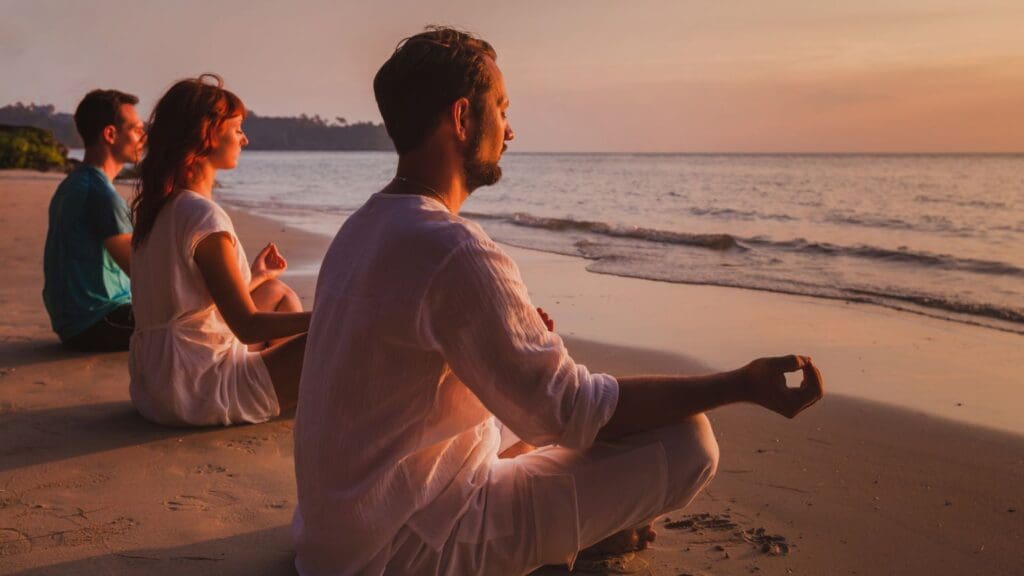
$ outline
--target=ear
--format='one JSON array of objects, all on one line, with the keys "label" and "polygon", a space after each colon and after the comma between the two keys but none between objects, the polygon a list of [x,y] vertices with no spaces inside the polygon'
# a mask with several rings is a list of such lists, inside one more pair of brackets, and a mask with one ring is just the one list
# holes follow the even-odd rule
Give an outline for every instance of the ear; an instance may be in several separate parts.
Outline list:
[{"label": "ear", "polygon": [[470,131],[470,124],[472,120],[470,110],[470,103],[467,98],[463,97],[455,101],[451,106],[451,115],[456,136],[460,142],[464,142],[468,140]]},{"label": "ear", "polygon": [[104,142],[112,145],[116,141],[118,130],[114,125],[107,125],[102,132],[102,138]]}]

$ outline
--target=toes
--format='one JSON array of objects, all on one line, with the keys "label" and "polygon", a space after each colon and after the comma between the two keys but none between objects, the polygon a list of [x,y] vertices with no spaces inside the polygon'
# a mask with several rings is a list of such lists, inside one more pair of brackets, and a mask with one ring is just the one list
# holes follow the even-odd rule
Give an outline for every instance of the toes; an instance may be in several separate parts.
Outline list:
[{"label": "toes", "polygon": [[653,524],[647,524],[636,529],[641,539],[645,539],[649,537],[654,537],[656,534]]},{"label": "toes", "polygon": [[639,541],[638,549],[642,550],[647,548],[649,544],[655,541],[657,537],[657,532],[654,530],[653,525],[648,525],[638,529],[637,533]]}]

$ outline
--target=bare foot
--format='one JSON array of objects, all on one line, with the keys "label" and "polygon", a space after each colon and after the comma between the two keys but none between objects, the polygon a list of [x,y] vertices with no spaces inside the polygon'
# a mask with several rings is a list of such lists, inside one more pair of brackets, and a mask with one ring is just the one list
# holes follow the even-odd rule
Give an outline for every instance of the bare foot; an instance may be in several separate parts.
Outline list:
[{"label": "bare foot", "polygon": [[618,555],[645,549],[656,539],[657,534],[652,523],[641,527],[623,530],[604,539],[596,544],[581,551],[579,556],[601,556]]},{"label": "bare foot", "polygon": [[652,523],[642,527],[637,530],[639,542],[639,549],[646,549],[649,545],[655,541],[657,537],[657,533]]}]

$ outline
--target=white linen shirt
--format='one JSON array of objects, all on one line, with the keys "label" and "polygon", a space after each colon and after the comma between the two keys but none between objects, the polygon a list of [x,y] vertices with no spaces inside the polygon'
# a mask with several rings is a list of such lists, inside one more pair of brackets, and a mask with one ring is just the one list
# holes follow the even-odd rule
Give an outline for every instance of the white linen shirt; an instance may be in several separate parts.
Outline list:
[{"label": "white linen shirt", "polygon": [[[555,444],[574,449],[587,449],[615,410],[619,386],[612,376],[591,373],[569,357],[560,337],[548,331],[530,301],[515,263],[476,225],[450,213],[442,203],[424,196],[376,193],[345,222],[329,248],[320,271],[299,394],[295,433],[295,460],[298,497],[293,526],[300,575],[380,574],[387,563],[390,542],[404,525],[438,551],[451,536],[453,525],[473,506],[484,506],[489,470],[499,457],[499,421],[524,441],[537,446]],[[484,513],[487,522],[512,525],[501,516],[515,511]],[[564,502],[538,502],[554,509],[567,508]]]}]

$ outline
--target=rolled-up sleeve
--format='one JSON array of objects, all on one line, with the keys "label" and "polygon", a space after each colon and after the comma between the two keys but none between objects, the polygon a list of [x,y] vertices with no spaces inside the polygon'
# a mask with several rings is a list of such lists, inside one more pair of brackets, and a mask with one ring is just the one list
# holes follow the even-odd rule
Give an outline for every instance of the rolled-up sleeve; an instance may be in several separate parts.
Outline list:
[{"label": "rolled-up sleeve", "polygon": [[434,274],[422,303],[418,329],[425,344],[441,353],[453,372],[505,426],[526,442],[536,445],[556,444],[573,449],[585,449],[592,444],[599,430],[611,417],[618,401],[618,383],[612,376],[592,373],[570,358],[560,337],[548,331],[529,298],[515,263],[497,246],[486,240],[471,237],[453,250]]}]

